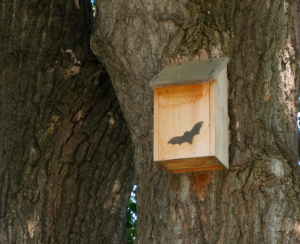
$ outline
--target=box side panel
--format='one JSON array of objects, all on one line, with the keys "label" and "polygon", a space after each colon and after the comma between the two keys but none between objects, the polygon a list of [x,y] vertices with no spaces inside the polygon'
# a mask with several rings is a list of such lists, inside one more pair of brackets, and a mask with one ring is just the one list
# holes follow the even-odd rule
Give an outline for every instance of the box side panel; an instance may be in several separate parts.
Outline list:
[{"label": "box side panel", "polygon": [[209,83],[202,84],[181,86],[162,88],[158,88],[158,124],[159,132],[158,136],[159,152],[159,160],[165,160],[181,158],[187,158],[205,156],[209,156]]},{"label": "box side panel", "polygon": [[153,152],[153,160],[155,161],[159,160],[159,135],[158,137],[159,131],[159,125],[158,120],[159,122],[158,104],[158,88],[155,88],[154,91],[154,134],[153,147],[154,145]]},{"label": "box side panel", "polygon": [[227,80],[227,67],[225,67],[220,73],[215,83],[215,115],[216,119],[215,123],[216,127],[216,157],[229,169],[228,146],[228,98],[227,89],[228,85]]},{"label": "box side panel", "polygon": [[209,83],[210,85],[210,99],[209,118],[209,136],[210,138],[209,143],[210,141],[209,150],[209,154],[210,156],[215,155],[215,131],[216,127],[215,122],[215,96],[214,87],[215,81]]}]

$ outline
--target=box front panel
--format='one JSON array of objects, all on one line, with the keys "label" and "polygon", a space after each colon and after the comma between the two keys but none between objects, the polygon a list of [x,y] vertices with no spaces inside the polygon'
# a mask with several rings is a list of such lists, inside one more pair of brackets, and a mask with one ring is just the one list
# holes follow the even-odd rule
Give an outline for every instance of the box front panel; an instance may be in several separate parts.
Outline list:
[{"label": "box front panel", "polygon": [[170,87],[157,89],[156,99],[158,100],[156,108],[159,112],[154,114],[156,114],[158,118],[157,124],[158,150],[158,160],[167,160],[171,159],[210,156],[209,123],[210,119],[209,108],[209,99],[210,95],[209,88],[209,83],[204,84]]}]

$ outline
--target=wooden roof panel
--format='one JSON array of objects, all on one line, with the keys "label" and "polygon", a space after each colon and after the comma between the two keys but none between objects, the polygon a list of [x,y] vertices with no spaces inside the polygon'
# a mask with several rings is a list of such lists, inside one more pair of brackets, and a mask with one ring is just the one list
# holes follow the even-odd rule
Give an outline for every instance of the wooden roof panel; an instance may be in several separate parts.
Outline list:
[{"label": "wooden roof panel", "polygon": [[221,71],[229,61],[229,57],[221,57],[223,58],[218,58],[203,60],[191,61],[179,63],[173,63],[166,66],[150,81],[150,86],[154,88],[175,86],[182,85],[195,84],[199,84],[209,82],[215,80]]}]

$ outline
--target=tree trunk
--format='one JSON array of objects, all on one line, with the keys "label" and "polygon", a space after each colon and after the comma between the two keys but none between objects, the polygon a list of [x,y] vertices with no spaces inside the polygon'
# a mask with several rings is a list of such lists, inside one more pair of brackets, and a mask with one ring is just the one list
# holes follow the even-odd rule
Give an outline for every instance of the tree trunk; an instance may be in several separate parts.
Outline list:
[{"label": "tree trunk", "polygon": [[[300,243],[300,234],[298,152],[298,133],[296,125],[297,102],[299,93],[299,1],[267,0],[238,1],[232,0],[189,0],[185,1],[151,0],[140,1],[136,0],[97,0],[97,13],[94,33],[92,37],[92,49],[106,64],[125,117],[129,124],[134,148],[135,171],[138,187],[138,224],[137,243],[271,243]],[[229,90],[228,97],[229,101],[230,171],[176,175],[168,175],[152,162],[153,128],[153,93],[148,83],[167,63],[216,57],[227,56],[231,58],[228,68]]]},{"label": "tree trunk", "polygon": [[90,50],[89,41],[92,28],[92,14],[91,3],[86,0],[70,1],[66,0],[18,1],[2,0],[0,14],[0,148],[0,243],[125,243],[125,214],[134,181],[133,156],[130,135],[108,76],[104,68]]}]

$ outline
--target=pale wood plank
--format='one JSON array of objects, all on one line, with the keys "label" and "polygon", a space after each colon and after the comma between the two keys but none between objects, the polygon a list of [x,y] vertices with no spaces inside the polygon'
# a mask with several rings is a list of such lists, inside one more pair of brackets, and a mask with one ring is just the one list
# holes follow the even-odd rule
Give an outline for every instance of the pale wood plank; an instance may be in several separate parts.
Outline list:
[{"label": "pale wood plank", "polygon": [[215,93],[214,89],[215,83],[217,81],[214,81],[209,83],[210,87],[209,86],[210,94],[209,113],[209,154],[210,156],[215,155],[216,151],[215,153],[216,144],[215,143],[216,139],[216,135],[215,131],[216,127],[215,120],[216,117],[215,112]]},{"label": "pale wood plank", "polygon": [[[164,160],[180,158],[186,158],[208,156],[209,154],[209,83],[202,84],[164,88],[158,88],[158,111],[159,109],[158,116],[159,118],[158,125],[159,130],[158,134],[159,140],[159,155],[158,160]],[[190,131],[196,123],[202,121],[203,124],[200,130],[200,134],[194,136],[192,144],[187,143],[177,144],[167,144],[172,137],[183,136],[186,131]]]},{"label": "pale wood plank", "polygon": [[154,145],[153,152],[153,160],[155,161],[159,160],[159,124],[159,112],[158,101],[159,103],[158,94],[158,89],[154,89],[154,134],[153,147]]},{"label": "pale wood plank", "polygon": [[226,168],[229,168],[228,143],[228,100],[227,89],[228,85],[227,80],[227,66],[221,72],[218,77],[215,83],[215,107],[216,111],[215,112],[216,122],[215,126],[216,128],[216,157],[223,163]]}]

